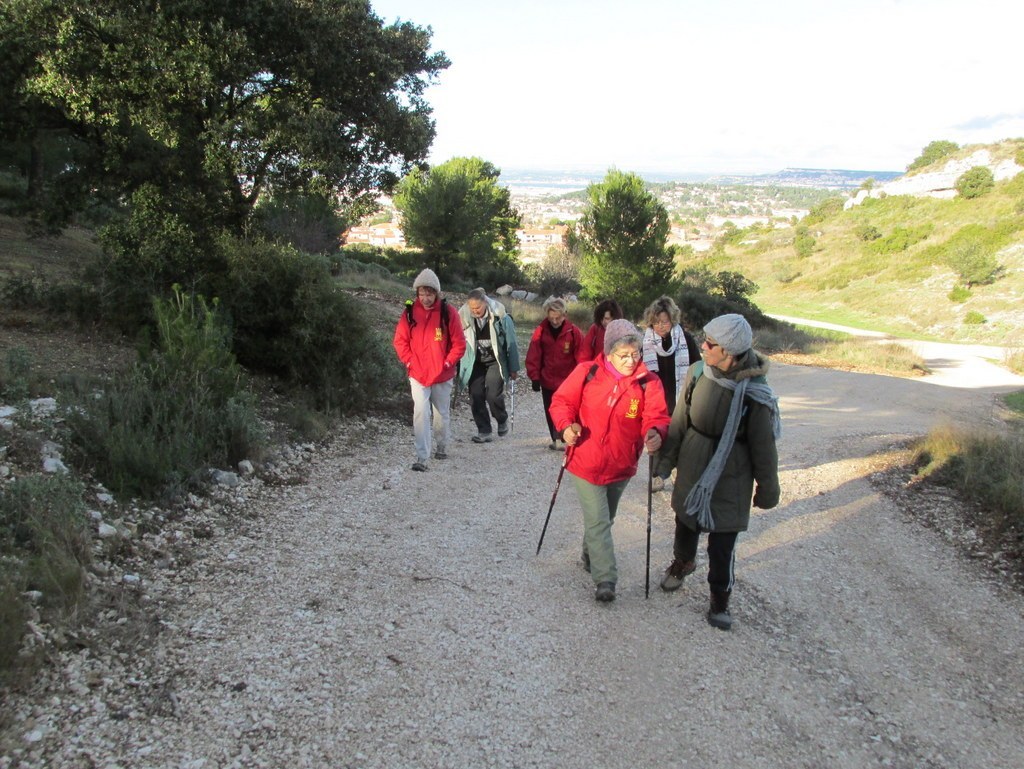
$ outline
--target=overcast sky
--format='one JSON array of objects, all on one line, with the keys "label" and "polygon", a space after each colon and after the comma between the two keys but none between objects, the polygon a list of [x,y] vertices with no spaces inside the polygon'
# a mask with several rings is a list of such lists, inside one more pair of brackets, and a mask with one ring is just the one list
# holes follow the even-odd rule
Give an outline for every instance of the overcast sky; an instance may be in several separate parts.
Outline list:
[{"label": "overcast sky", "polygon": [[1021,84],[1019,0],[515,0],[370,0],[376,12],[387,24],[398,19],[433,28],[434,50],[444,50],[453,64],[427,92],[438,128],[430,161],[435,164],[456,156],[479,156],[505,169],[567,169],[760,173],[795,167],[902,171],[931,140],[944,139],[964,145],[1024,136],[1024,89]]}]

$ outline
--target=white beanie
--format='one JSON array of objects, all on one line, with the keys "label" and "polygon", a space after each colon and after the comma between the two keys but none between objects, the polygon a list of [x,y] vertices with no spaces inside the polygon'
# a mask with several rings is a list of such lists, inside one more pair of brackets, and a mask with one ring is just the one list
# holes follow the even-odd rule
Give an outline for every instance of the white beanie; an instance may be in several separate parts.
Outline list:
[{"label": "white beanie", "polygon": [[724,352],[730,355],[737,356],[750,350],[752,345],[752,330],[746,319],[741,315],[733,313],[719,316],[707,323],[704,327],[705,334],[721,346]]},{"label": "white beanie", "polygon": [[420,287],[424,287],[431,288],[439,294],[441,290],[439,278],[431,269],[428,268],[421,271],[415,279],[413,283],[413,289],[415,290]]}]

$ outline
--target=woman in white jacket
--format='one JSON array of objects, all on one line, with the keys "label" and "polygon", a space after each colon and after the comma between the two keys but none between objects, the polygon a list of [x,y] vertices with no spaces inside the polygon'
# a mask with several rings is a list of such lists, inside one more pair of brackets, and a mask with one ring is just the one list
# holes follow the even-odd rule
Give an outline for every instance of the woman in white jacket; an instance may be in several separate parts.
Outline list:
[{"label": "woman in white jacket", "polygon": [[701,359],[700,350],[693,336],[682,328],[680,308],[669,296],[661,296],[646,309],[644,317],[643,362],[649,371],[657,373],[665,391],[669,414],[672,414],[689,365]]}]

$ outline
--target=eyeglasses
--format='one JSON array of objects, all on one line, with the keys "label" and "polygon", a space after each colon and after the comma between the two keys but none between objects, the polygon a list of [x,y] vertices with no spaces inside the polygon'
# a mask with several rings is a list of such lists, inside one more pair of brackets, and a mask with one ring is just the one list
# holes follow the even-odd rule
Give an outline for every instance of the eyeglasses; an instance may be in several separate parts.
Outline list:
[{"label": "eyeglasses", "polygon": [[710,351],[717,347],[720,347],[720,345],[707,339],[705,339],[703,343]]},{"label": "eyeglasses", "polygon": [[621,362],[624,363],[631,360],[638,363],[642,358],[642,354],[638,351],[630,353],[619,353],[612,356]]}]

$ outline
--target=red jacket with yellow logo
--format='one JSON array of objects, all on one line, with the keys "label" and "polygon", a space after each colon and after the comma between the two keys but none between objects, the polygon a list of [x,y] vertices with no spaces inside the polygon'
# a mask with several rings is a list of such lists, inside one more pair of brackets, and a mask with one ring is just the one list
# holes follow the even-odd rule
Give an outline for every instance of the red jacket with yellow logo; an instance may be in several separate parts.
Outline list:
[{"label": "red jacket with yellow logo", "polygon": [[[439,298],[428,311],[417,298],[412,305],[412,325],[408,321],[407,313],[403,312],[397,325],[393,342],[398,357],[406,367],[409,376],[425,387],[450,380],[455,376],[457,364],[465,352],[466,342],[457,310],[454,306],[443,304]],[[441,307],[446,307],[448,318],[441,318]]]},{"label": "red jacket with yellow logo", "polygon": [[526,358],[526,372],[531,381],[539,380],[543,388],[550,390],[557,389],[578,363],[590,359],[583,348],[583,336],[578,327],[566,318],[555,335],[549,322],[546,318],[535,329],[532,335]]},{"label": "red jacket with yellow logo", "polygon": [[[635,476],[647,432],[655,428],[664,440],[670,421],[663,387],[658,376],[649,372],[641,362],[631,376],[618,379],[606,369],[606,358],[602,353],[595,361],[579,364],[554,394],[549,412],[557,430],[561,432],[575,421],[583,427],[580,438],[572,449],[567,468],[573,474],[595,485],[606,485]],[[587,377],[595,366],[594,376],[587,382]]]}]

